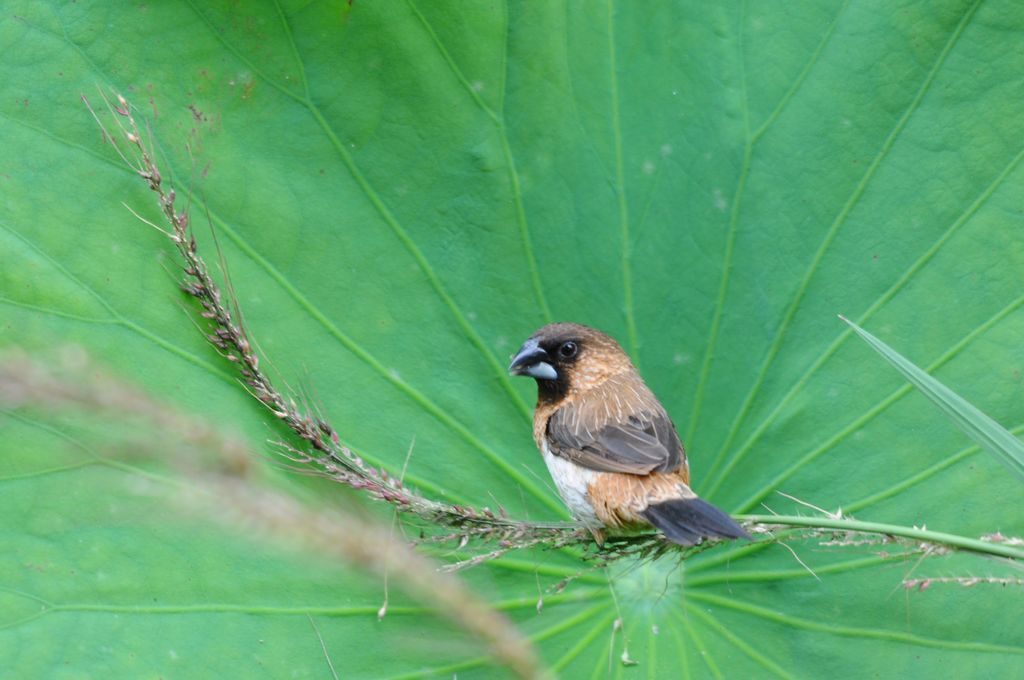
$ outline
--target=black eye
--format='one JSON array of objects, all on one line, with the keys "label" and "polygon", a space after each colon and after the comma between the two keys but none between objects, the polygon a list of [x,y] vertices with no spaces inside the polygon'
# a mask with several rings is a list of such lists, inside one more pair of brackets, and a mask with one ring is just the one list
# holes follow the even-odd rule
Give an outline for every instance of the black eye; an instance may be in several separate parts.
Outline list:
[{"label": "black eye", "polygon": [[571,341],[567,341],[560,346],[558,352],[561,357],[567,359],[573,358],[578,353],[578,347],[576,343]]}]

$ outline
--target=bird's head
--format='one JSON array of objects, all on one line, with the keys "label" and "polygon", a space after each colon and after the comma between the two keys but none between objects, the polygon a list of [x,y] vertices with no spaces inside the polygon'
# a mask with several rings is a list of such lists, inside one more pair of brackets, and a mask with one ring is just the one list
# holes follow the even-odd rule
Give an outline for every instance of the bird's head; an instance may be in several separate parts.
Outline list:
[{"label": "bird's head", "polygon": [[600,384],[609,377],[623,371],[634,370],[629,357],[617,342],[606,334],[593,328],[573,323],[554,323],[542,327],[529,337],[514,357],[509,367],[510,374],[533,377],[537,381],[539,394],[542,400],[558,398],[574,392],[584,391]]}]

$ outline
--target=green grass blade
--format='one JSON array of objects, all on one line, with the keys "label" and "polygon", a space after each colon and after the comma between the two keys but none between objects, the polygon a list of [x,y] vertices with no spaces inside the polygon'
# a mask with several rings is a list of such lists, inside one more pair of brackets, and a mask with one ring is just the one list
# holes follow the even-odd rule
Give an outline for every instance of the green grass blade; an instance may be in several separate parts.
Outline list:
[{"label": "green grass blade", "polygon": [[1024,481],[1024,444],[1005,428],[883,342],[848,319],[840,315],[840,319],[852,327],[854,331],[904,376],[983,449],[988,451]]}]

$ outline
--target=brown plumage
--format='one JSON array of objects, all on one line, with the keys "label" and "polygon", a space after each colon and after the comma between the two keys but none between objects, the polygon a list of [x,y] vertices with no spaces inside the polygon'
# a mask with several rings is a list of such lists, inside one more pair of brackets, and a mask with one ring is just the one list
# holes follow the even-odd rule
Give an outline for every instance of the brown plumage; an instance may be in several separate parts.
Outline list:
[{"label": "brown plumage", "polygon": [[728,515],[697,497],[689,486],[689,471],[684,447],[668,414],[642,379],[624,350],[611,337],[592,328],[567,322],[543,326],[528,339],[513,360],[509,372],[537,379],[538,401],[534,416],[534,439],[571,514],[594,530],[600,541],[603,527],[618,529],[655,525],[672,541],[690,546],[707,537],[727,538],[750,537]]}]

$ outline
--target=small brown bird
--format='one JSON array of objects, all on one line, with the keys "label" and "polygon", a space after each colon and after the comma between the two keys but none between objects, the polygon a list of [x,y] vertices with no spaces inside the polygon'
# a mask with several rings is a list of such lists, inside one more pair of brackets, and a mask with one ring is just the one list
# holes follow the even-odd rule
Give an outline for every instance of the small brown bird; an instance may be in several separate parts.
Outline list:
[{"label": "small brown bird", "polygon": [[695,545],[705,538],[751,538],[729,515],[697,497],[689,485],[689,471],[684,447],[668,414],[637,372],[627,354],[614,339],[596,329],[572,323],[555,323],[540,328],[526,341],[511,362],[509,373],[536,378],[539,397],[534,416],[533,435],[563,500],[575,518],[591,528],[599,542],[603,541],[603,528],[633,529],[652,524],[678,545]]}]

